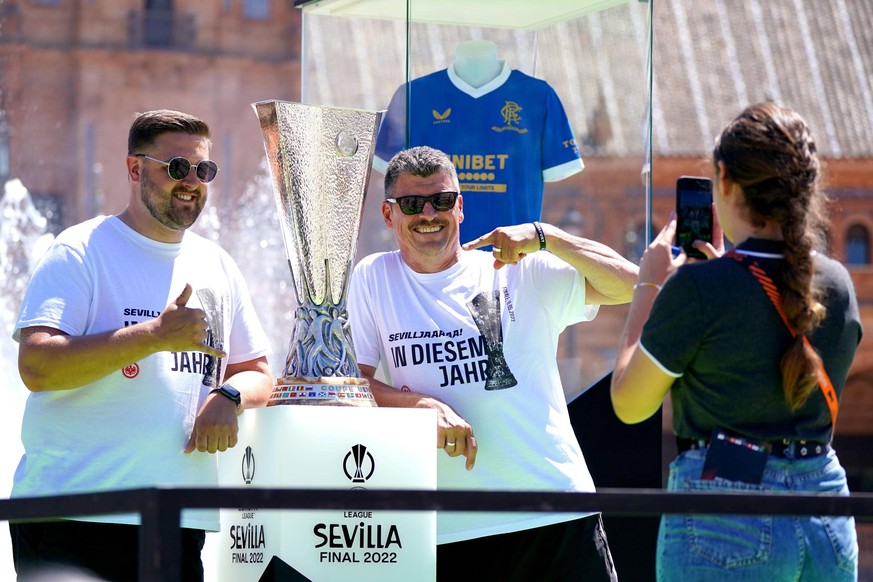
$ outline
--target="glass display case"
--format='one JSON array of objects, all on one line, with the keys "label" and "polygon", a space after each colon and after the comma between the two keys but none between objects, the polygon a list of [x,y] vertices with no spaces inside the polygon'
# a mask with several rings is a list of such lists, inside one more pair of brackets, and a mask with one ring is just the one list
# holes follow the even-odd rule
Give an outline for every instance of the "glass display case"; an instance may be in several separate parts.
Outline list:
[{"label": "glass display case", "polygon": [[[358,256],[394,248],[393,237],[383,224],[379,210],[383,196],[381,171],[392,153],[403,146],[427,144],[444,150],[455,159],[465,203],[465,224],[474,212],[499,221],[503,215],[492,212],[513,201],[520,208],[504,215],[516,222],[528,222],[531,213],[541,211],[541,219],[577,234],[603,242],[636,261],[649,237],[648,137],[651,93],[651,3],[637,0],[539,0],[297,0],[303,14],[301,95],[303,103],[385,111],[358,246]],[[626,312],[622,307],[603,309],[595,322],[567,330],[562,337],[561,369],[569,400],[612,369],[617,343]],[[558,152],[548,150],[544,144],[557,135],[565,135]],[[484,233],[462,230],[462,239]],[[516,145],[509,144],[528,139],[525,151]],[[577,151],[582,163],[573,160],[570,151]]]},{"label": "glass display case", "polygon": [[[382,121],[361,225],[357,256],[397,248],[392,232],[386,228],[380,210],[384,194],[382,173],[391,154],[402,147],[429,145],[445,150],[455,162],[464,202],[463,242],[484,233],[464,230],[475,213],[479,230],[506,223],[543,220],[574,234],[605,243],[636,263],[651,235],[650,127],[652,88],[652,3],[636,0],[319,0],[296,3],[302,9],[301,98],[307,104],[387,111]],[[558,350],[559,368],[572,423],[597,487],[660,488],[661,482],[662,414],[634,426],[623,425],[612,412],[608,386],[628,308],[624,306],[603,306],[593,321],[569,327],[561,334]],[[658,517],[632,518],[611,515],[604,517],[618,571],[632,579],[646,579],[653,571]]]}]

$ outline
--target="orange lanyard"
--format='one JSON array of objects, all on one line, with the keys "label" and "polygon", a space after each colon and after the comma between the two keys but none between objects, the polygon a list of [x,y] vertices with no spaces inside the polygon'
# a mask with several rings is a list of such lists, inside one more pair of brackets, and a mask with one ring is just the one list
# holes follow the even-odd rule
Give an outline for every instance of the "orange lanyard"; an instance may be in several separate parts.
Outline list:
[{"label": "orange lanyard", "polygon": [[[758,264],[757,262],[745,255],[732,250],[724,255],[733,258],[746,268],[759,282],[794,339],[797,335],[782,307],[780,294],[774,282]],[[838,411],[838,401],[834,387],[822,364],[820,362],[817,376],[819,385],[828,407],[832,423],[835,428]],[[811,348],[810,342],[806,336],[802,336],[802,341]]]}]

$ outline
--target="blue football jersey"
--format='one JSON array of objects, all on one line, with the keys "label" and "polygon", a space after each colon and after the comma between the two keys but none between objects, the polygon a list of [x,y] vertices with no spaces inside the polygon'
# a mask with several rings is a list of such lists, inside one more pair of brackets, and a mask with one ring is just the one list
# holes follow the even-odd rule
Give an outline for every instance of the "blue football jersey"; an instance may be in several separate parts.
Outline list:
[{"label": "blue football jersey", "polygon": [[464,202],[464,219],[460,231],[462,244],[497,228],[541,219],[544,182],[561,180],[582,170],[583,165],[567,115],[554,89],[547,83],[504,65],[502,73],[483,87],[473,88],[457,76],[451,67],[414,80],[399,87],[392,98],[379,131],[373,166],[383,174],[391,157],[403,148],[424,145],[442,150],[451,157],[456,167]]}]

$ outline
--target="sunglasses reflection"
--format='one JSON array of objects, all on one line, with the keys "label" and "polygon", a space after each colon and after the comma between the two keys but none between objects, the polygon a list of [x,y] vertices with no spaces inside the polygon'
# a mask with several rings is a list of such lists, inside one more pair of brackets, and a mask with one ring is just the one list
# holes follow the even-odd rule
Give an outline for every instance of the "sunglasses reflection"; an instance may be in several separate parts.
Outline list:
[{"label": "sunglasses reflection", "polygon": [[425,204],[429,202],[435,211],[441,212],[450,210],[454,208],[459,192],[447,191],[445,192],[439,192],[428,196],[418,195],[409,195],[397,198],[387,198],[386,201],[397,204],[403,214],[410,215],[420,214],[424,209]]}]

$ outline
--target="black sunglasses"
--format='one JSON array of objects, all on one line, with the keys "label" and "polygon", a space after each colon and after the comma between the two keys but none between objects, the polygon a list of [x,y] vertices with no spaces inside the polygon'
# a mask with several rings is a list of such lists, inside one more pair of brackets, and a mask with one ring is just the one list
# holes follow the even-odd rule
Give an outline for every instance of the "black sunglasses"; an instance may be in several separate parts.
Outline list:
[{"label": "black sunglasses", "polygon": [[[143,154],[134,154],[134,156],[143,157],[166,166],[168,174],[173,180],[180,181],[187,177],[190,171],[192,166],[190,161],[183,157],[173,157],[169,161],[165,161]],[[195,166],[198,180],[204,183],[211,182],[215,177],[218,171],[218,167],[216,163],[210,160],[202,160]]]},{"label": "black sunglasses", "polygon": [[452,191],[440,192],[428,196],[414,195],[409,195],[398,198],[386,198],[387,202],[397,204],[404,215],[414,215],[422,212],[426,202],[430,202],[435,211],[449,211],[454,207],[459,193]]}]

